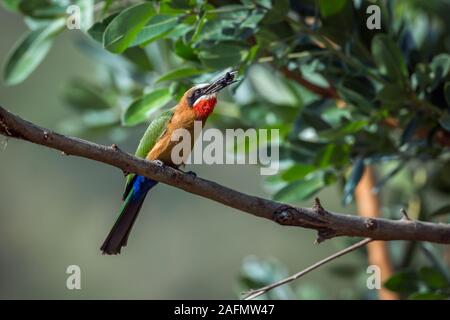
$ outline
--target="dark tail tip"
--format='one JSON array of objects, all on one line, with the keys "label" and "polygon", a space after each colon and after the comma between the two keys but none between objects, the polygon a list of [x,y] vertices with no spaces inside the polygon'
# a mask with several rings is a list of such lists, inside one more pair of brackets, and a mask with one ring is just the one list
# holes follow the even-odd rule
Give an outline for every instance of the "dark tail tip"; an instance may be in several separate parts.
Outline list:
[{"label": "dark tail tip", "polygon": [[132,183],[133,187],[130,189],[127,185],[128,194],[123,204],[119,217],[102,245],[100,248],[103,254],[112,255],[120,254],[122,247],[126,246],[129,235],[135,221],[138,215],[148,191],[157,184],[157,181],[140,176],[135,176],[135,177]]},{"label": "dark tail tip", "polygon": [[129,235],[138,214],[142,206],[145,196],[140,199],[126,202],[123,211],[111,230],[101,247],[102,254],[113,255],[120,254],[122,247],[126,246]]},{"label": "dark tail tip", "polygon": [[110,239],[106,239],[100,249],[101,250],[103,255],[116,255],[121,253],[121,251],[122,245],[116,246],[111,246],[108,240]]}]

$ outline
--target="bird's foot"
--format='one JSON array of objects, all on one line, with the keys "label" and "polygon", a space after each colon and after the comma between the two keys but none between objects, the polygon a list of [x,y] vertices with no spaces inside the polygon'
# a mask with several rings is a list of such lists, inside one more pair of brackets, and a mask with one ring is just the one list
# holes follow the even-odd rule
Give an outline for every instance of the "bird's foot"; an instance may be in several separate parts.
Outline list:
[{"label": "bird's foot", "polygon": [[189,170],[191,171],[185,172],[185,173],[194,177],[197,177],[197,174],[193,171]]},{"label": "bird's foot", "polygon": [[197,174],[193,171],[189,170],[191,171],[184,171],[178,168],[179,171],[185,174],[190,175],[194,177],[197,177]]},{"label": "bird's foot", "polygon": [[163,162],[160,160],[153,160],[152,162],[156,165],[160,167],[164,166],[164,162]]}]

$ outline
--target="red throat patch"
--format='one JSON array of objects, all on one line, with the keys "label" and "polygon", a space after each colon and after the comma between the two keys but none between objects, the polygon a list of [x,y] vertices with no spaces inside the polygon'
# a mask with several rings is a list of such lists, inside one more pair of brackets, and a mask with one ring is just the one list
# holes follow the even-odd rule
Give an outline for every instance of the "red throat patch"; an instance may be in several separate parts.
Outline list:
[{"label": "red throat patch", "polygon": [[212,97],[209,99],[203,99],[197,102],[193,108],[197,118],[201,120],[202,120],[206,119],[213,110],[217,102],[217,101],[216,97]]}]

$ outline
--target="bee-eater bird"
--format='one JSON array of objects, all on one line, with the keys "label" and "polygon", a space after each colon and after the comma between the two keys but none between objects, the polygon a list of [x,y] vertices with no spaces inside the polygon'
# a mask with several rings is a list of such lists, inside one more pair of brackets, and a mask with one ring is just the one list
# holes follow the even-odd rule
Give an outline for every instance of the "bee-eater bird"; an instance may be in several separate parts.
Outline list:
[{"label": "bee-eater bird", "polygon": [[[171,137],[175,130],[183,128],[189,131],[193,138],[194,125],[194,121],[201,121],[203,126],[209,115],[213,110],[217,101],[217,93],[224,88],[235,82],[235,71],[228,72],[223,76],[209,84],[202,84],[195,86],[187,91],[175,107],[163,113],[151,122],[140,142],[135,153],[137,157],[145,158],[152,161],[159,161],[167,165],[177,168],[179,167],[171,160],[171,151],[178,141],[172,141]],[[103,254],[116,254],[120,253],[122,247],[126,245],[130,232],[147,194],[158,182],[140,175],[128,174],[125,191],[122,198],[123,202],[119,216],[103,244],[101,247]],[[191,149],[194,142],[191,138]]]}]

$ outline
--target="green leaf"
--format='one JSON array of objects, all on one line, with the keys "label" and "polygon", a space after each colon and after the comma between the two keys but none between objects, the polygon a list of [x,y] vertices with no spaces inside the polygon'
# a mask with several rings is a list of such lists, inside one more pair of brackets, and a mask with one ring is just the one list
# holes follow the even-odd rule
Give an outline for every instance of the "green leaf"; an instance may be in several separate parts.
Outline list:
[{"label": "green leaf", "polygon": [[450,107],[450,82],[446,82],[444,88],[444,93],[446,101],[448,106]]},{"label": "green leaf", "polygon": [[174,49],[173,49],[176,55],[186,60],[198,62],[199,60],[197,55],[192,47],[184,43],[183,39],[178,39],[174,44]]},{"label": "green leaf", "polygon": [[256,29],[258,25],[264,17],[264,12],[260,11],[259,13],[257,10],[255,10],[251,12],[251,13],[239,26],[240,29],[248,28],[249,29]]},{"label": "green leaf", "polygon": [[448,214],[450,213],[450,204],[448,204],[441,207],[430,214],[428,216],[432,218],[437,217]]},{"label": "green leaf", "polygon": [[419,270],[419,277],[427,286],[428,287],[432,289],[443,289],[449,287],[449,283],[445,277],[444,275],[443,275],[438,271],[434,268],[430,267],[424,267]]},{"label": "green leaf", "polygon": [[169,88],[160,88],[146,94],[142,97],[131,104],[125,112],[123,121],[125,125],[129,126],[133,126],[139,124],[143,122],[148,118],[150,114],[161,108],[169,102],[172,98]]},{"label": "green leaf", "polygon": [[183,68],[176,69],[169,72],[162,76],[156,80],[156,83],[160,83],[160,82],[177,80],[186,78],[198,75],[207,72],[207,70],[202,70],[191,67],[181,67]]},{"label": "green leaf", "polygon": [[[272,3],[271,10],[268,10],[264,17],[262,21],[263,24],[270,24],[277,23],[283,20],[286,16],[289,11],[290,6],[289,5],[289,0],[273,0]],[[255,27],[254,25],[253,28]]]},{"label": "green leaf", "polygon": [[[181,9],[183,8],[176,8],[178,7],[174,6],[176,1],[177,3],[178,1],[179,0],[175,0],[175,3],[173,0],[165,0],[161,1],[157,1],[159,2],[159,13],[164,14],[180,14],[185,13],[187,8]],[[190,1],[192,5],[195,5],[191,0],[191,1]],[[195,1],[197,0],[192,0]]]},{"label": "green leaf", "polygon": [[347,0],[320,0],[320,12],[323,17],[334,15],[340,12],[345,6],[347,2]]},{"label": "green leaf", "polygon": [[427,292],[423,292],[425,293],[414,293],[409,296],[408,299],[413,300],[441,300],[448,299],[449,296],[441,293]]},{"label": "green leaf", "polygon": [[195,43],[198,39],[201,34],[202,31],[204,26],[207,21],[207,15],[205,14],[203,14],[197,21],[194,32],[191,39],[189,40],[193,43]]},{"label": "green leaf", "polygon": [[[173,28],[162,34],[155,39],[152,39],[150,42],[159,39],[166,39],[177,40],[183,37],[192,31],[194,27],[191,25],[184,23],[177,23]],[[148,43],[150,43],[149,42],[145,42]]]},{"label": "green leaf", "polygon": [[106,29],[113,19],[117,17],[118,15],[119,14],[114,14],[110,16],[109,16],[101,21],[94,23],[87,31],[88,34],[96,41],[100,43],[103,43],[103,37]]},{"label": "green leaf", "polygon": [[392,80],[406,86],[408,74],[406,64],[403,58],[402,54],[400,50],[396,44],[388,35],[384,34],[377,34],[372,41],[372,55],[375,61],[381,72],[386,75]]},{"label": "green leaf", "polygon": [[431,72],[431,76],[433,80],[433,82],[431,86],[431,90],[435,88],[440,84],[443,79],[445,79],[450,72],[450,54],[445,53],[441,53],[443,54],[436,55],[433,59],[429,66],[430,66]]},{"label": "green leaf", "polygon": [[148,22],[142,29],[134,40],[132,44],[133,46],[147,44],[163,37],[171,31],[178,24],[180,20],[183,16],[160,15],[156,15],[151,18]]},{"label": "green leaf", "polygon": [[138,47],[131,47],[127,49],[126,49],[123,55],[136,66],[139,70],[144,71],[148,71],[153,70],[153,65],[148,56],[145,50],[145,49]]},{"label": "green leaf", "polygon": [[76,81],[72,81],[66,89],[64,96],[64,100],[68,105],[77,110],[96,110],[109,109],[111,106],[107,100],[103,95],[102,97],[101,91],[96,87],[92,85],[87,82],[80,79]]},{"label": "green leaf", "polygon": [[290,182],[298,180],[303,178],[310,173],[316,170],[316,167],[312,165],[306,164],[295,164],[281,174],[281,178],[285,181]]},{"label": "green leaf", "polygon": [[168,1],[171,8],[178,9],[189,9],[195,6],[196,2],[197,1],[191,0],[170,0],[172,1]]},{"label": "green leaf", "polygon": [[368,114],[372,112],[374,107],[372,103],[366,97],[359,93],[349,88],[345,87],[341,84],[337,85],[337,89],[339,93],[346,102],[354,106],[357,110],[361,110],[364,113]]},{"label": "green leaf", "polygon": [[405,294],[416,292],[419,288],[419,281],[418,277],[416,273],[412,271],[402,271],[397,273],[392,276],[384,283],[384,287],[392,291],[400,293],[407,293]]},{"label": "green leaf", "polygon": [[345,144],[330,143],[319,153],[318,153],[316,157],[315,162],[318,168],[339,167],[344,165],[348,162],[350,148],[349,145]]},{"label": "green leaf", "polygon": [[323,188],[325,185],[324,177],[322,172],[321,172],[298,181],[293,182],[284,187],[276,193],[273,197],[276,201],[291,202],[301,201],[310,197]]},{"label": "green leaf", "polygon": [[121,53],[127,49],[131,45],[145,25],[155,13],[152,3],[142,3],[126,9],[116,16],[106,28],[103,39],[103,44],[106,49],[114,53]]},{"label": "green leaf", "polygon": [[319,131],[325,130],[329,130],[331,129],[331,125],[326,121],[325,121],[319,113],[309,110],[308,111],[307,109],[302,112],[301,116],[305,123],[312,127],[316,130]]},{"label": "green leaf", "polygon": [[2,0],[1,3],[2,3],[4,8],[11,11],[17,11],[18,9],[18,7],[19,3],[23,0]]},{"label": "green leaf", "polygon": [[429,65],[429,64],[422,63],[418,63],[415,68],[415,71],[413,75],[413,80],[415,79],[417,83],[417,87],[420,91],[424,91],[427,90],[431,83],[432,83],[431,72]]},{"label": "green leaf", "polygon": [[[245,57],[245,61],[247,65],[251,65],[256,59],[257,58],[260,51],[261,47],[258,43],[257,45],[252,46],[248,52],[247,56]],[[290,81],[286,81],[286,84],[288,88],[296,97],[296,98],[300,96],[298,94],[297,96],[297,92],[294,88],[294,87]],[[303,100],[298,98],[299,102],[302,102]]]},{"label": "green leaf", "polygon": [[360,156],[356,161],[354,165],[351,173],[345,185],[344,190],[343,202],[345,206],[346,205],[349,204],[353,199],[354,195],[354,191],[360,180],[363,174],[365,167],[364,163],[364,159]]},{"label": "green leaf", "polygon": [[450,113],[448,112],[446,112],[440,117],[439,122],[440,124],[445,130],[450,132]]},{"label": "green leaf", "polygon": [[407,100],[407,94],[404,89],[404,87],[396,83],[390,83],[385,85],[384,85],[382,89],[377,93],[376,99],[380,101],[384,104],[392,108],[397,106],[400,104],[404,103],[405,100]]},{"label": "green leaf", "polygon": [[221,44],[208,49],[204,49],[198,52],[198,55],[201,61],[206,67],[214,69],[222,69],[236,66],[241,60],[243,56],[243,48],[237,45],[225,43]]},{"label": "green leaf", "polygon": [[49,0],[34,0],[30,1],[20,1],[18,8],[20,12],[27,16],[39,19],[52,19],[60,17],[64,17],[66,14],[67,3],[65,6],[61,1]]},{"label": "green leaf", "polygon": [[65,23],[65,19],[60,19],[55,21],[47,26],[34,30],[25,35],[25,37],[19,41],[13,49],[6,61],[3,72],[4,81],[9,85],[15,85],[25,80],[37,67],[45,57],[49,50],[57,33],[63,30]]},{"label": "green leaf", "polygon": [[320,130],[319,135],[320,137],[329,139],[336,140],[347,135],[351,135],[356,133],[360,131],[368,125],[370,123],[366,120],[358,120],[354,121],[351,121],[339,127],[321,131]]},{"label": "green leaf", "polygon": [[113,2],[115,0],[107,0],[103,1],[105,2],[104,6],[102,10],[102,16],[103,16],[108,12],[109,8]]}]

